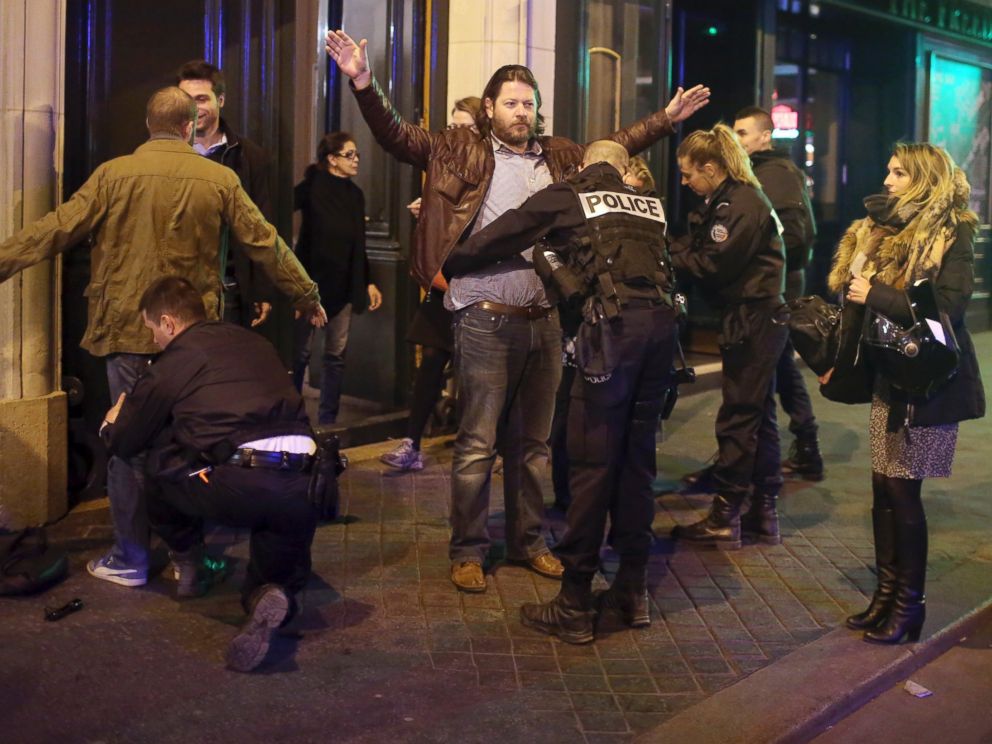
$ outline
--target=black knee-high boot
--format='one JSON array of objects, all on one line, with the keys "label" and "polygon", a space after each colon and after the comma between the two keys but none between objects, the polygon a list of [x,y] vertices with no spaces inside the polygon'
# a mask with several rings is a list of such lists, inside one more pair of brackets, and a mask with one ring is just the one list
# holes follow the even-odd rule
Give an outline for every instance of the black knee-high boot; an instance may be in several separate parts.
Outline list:
[{"label": "black knee-high boot", "polygon": [[867,609],[860,613],[847,617],[846,626],[856,630],[866,630],[878,627],[887,618],[895,599],[897,586],[895,533],[894,514],[886,489],[887,478],[883,475],[872,472],[873,505],[872,514],[877,582],[877,588]]},{"label": "black knee-high boot", "polygon": [[875,629],[866,631],[864,638],[868,642],[888,644],[896,644],[905,639],[911,642],[918,642],[925,619],[925,585],[928,548],[927,524],[920,499],[921,480],[889,479],[888,485],[894,516],[897,588],[893,605],[885,621]]}]

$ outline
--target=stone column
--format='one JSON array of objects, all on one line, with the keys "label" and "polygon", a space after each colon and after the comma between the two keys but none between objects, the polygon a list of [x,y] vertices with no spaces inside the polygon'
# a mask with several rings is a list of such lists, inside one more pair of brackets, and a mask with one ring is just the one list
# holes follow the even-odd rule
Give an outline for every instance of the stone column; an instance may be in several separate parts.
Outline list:
[{"label": "stone column", "polygon": [[[66,494],[67,413],[66,397],[60,390],[60,264],[58,260],[39,264],[0,284],[0,508],[0,520],[17,526],[45,522],[63,515],[67,507]],[[65,0],[3,0],[0,4],[0,240],[52,210],[61,195]]]},{"label": "stone column", "polygon": [[[542,99],[541,112],[545,119],[545,134],[553,133],[556,0],[450,0],[449,11],[447,86],[448,112],[456,99],[472,95],[480,95],[493,72],[505,64],[522,64],[530,68],[538,83]],[[443,127],[443,122],[431,122],[434,129]]]}]

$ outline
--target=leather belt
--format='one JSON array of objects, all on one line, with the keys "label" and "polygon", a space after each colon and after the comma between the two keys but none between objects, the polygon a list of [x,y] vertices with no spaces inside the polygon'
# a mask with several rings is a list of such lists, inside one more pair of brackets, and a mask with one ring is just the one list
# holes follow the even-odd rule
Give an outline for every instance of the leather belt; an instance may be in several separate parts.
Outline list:
[{"label": "leather belt", "polygon": [[535,320],[548,317],[553,312],[553,308],[548,308],[540,306],[512,306],[490,301],[481,301],[473,304],[470,307],[514,317],[524,318],[530,320]]},{"label": "leather belt", "polygon": [[239,448],[226,463],[246,468],[259,468],[277,470],[289,470],[301,472],[306,472],[310,470],[315,459],[314,455],[299,453],[280,452],[256,450],[249,448]]}]

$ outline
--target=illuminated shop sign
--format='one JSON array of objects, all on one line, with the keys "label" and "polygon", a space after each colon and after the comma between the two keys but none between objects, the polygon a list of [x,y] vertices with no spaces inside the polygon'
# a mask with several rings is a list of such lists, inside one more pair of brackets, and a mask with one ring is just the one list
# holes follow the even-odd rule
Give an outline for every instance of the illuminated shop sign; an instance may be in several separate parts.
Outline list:
[{"label": "illuminated shop sign", "polygon": [[856,3],[849,0],[821,0],[821,2],[895,19],[930,30],[942,32],[984,42],[992,42],[992,10],[964,0],[860,0]]},{"label": "illuminated shop sign", "polygon": [[778,104],[773,106],[770,113],[774,127],[772,137],[776,139],[795,139],[799,136],[798,125],[798,112],[791,107],[785,104]]}]

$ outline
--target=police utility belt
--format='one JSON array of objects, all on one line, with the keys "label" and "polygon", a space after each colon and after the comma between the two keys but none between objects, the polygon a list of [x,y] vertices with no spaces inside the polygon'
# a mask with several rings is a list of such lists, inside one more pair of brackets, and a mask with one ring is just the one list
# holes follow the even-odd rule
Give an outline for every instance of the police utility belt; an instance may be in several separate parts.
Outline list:
[{"label": "police utility belt", "polygon": [[257,468],[273,470],[284,470],[300,472],[309,472],[316,458],[310,454],[257,450],[250,448],[239,448],[225,463],[246,468]]}]

